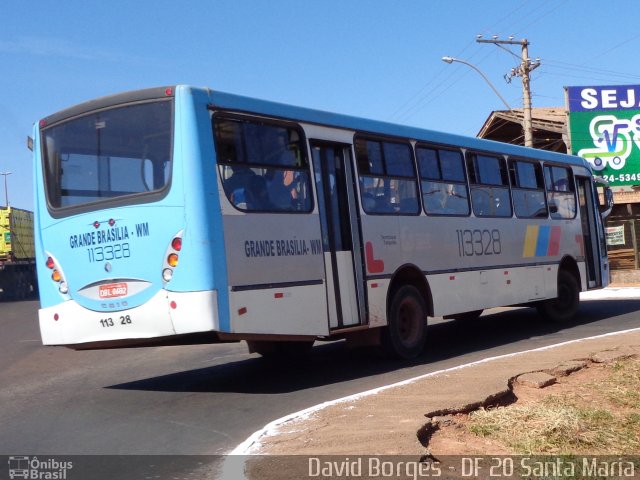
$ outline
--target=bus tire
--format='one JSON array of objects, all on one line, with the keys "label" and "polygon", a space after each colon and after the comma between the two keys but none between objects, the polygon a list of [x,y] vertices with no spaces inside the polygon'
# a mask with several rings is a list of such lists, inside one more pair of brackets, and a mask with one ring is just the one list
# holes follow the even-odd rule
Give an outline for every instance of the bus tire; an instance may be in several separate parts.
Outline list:
[{"label": "bus tire", "polygon": [[398,289],[394,294],[389,311],[388,324],[381,333],[381,345],[383,353],[388,356],[401,359],[413,359],[420,355],[423,350],[427,331],[427,309],[424,299],[416,287],[409,285],[405,285]]},{"label": "bus tire", "polygon": [[547,320],[558,323],[566,322],[571,320],[577,315],[579,307],[579,295],[580,289],[577,280],[572,274],[565,270],[560,270],[558,276],[557,297],[543,301],[537,307],[539,313]]}]

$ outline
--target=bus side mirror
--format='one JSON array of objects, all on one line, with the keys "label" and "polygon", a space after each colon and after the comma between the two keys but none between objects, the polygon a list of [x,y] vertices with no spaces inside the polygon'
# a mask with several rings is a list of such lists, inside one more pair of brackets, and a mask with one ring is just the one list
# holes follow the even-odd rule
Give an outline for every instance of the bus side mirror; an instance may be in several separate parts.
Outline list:
[{"label": "bus side mirror", "polygon": [[600,211],[602,218],[606,218],[611,212],[614,204],[613,193],[611,189],[608,186],[604,188],[604,199],[605,205],[600,207],[602,211]]}]

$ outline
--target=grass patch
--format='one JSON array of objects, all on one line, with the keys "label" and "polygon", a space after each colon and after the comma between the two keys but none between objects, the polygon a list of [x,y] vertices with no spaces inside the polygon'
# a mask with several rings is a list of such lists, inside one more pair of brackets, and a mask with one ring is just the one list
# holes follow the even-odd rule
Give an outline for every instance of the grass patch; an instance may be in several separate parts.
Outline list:
[{"label": "grass patch", "polygon": [[608,367],[611,371],[611,375],[605,379],[603,383],[605,388],[604,392],[610,402],[623,407],[640,410],[640,391],[638,388],[640,385],[640,362],[636,361],[627,361],[623,362],[615,362],[612,366]]},{"label": "grass patch", "polygon": [[472,412],[469,416],[467,427],[473,434],[499,442],[518,454],[532,455],[539,454],[571,455],[590,454],[610,455],[637,454],[640,449],[640,360],[631,359],[604,366],[604,379],[584,384],[576,382],[567,394],[550,395],[535,403],[528,405],[513,405]]}]

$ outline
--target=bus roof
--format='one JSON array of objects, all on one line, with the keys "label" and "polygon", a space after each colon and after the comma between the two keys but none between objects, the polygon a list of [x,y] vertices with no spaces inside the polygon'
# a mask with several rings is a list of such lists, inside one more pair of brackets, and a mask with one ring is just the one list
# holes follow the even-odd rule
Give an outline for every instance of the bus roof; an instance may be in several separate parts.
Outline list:
[{"label": "bus roof", "polygon": [[185,85],[176,85],[126,92],[99,98],[79,104],[53,114],[42,120],[41,125],[50,125],[59,121],[99,109],[121,104],[171,96],[182,90],[207,96],[210,107],[256,114],[294,121],[347,129],[362,132],[454,146],[521,157],[572,164],[590,169],[589,164],[580,157],[505,143],[408,126],[317,110],[243,96],[204,88]]},{"label": "bus roof", "polygon": [[212,107],[252,113],[332,127],[342,128],[369,133],[462,147],[483,151],[500,153],[518,157],[536,158],[541,160],[554,161],[590,168],[588,164],[581,157],[489,140],[424,129],[323,111],[263,100],[222,92],[209,90]]}]

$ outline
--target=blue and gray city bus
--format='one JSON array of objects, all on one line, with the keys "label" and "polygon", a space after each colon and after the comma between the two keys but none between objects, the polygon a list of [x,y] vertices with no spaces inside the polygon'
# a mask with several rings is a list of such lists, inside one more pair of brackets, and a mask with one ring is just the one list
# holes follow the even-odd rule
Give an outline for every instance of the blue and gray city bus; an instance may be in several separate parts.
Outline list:
[{"label": "blue and gray city bus", "polygon": [[600,206],[596,181],[587,163],[579,157],[300,108],[182,85],[123,93],[90,101],[45,117],[34,126],[36,252],[41,306],[39,318],[43,344],[85,348],[247,340],[251,351],[267,354],[306,348],[316,340],[344,338],[356,344],[374,344],[399,357],[412,358],[422,351],[429,317],[473,318],[489,307],[529,304],[553,321],[566,321],[577,315],[580,291],[607,286],[609,275],[603,221],[611,205]]}]

